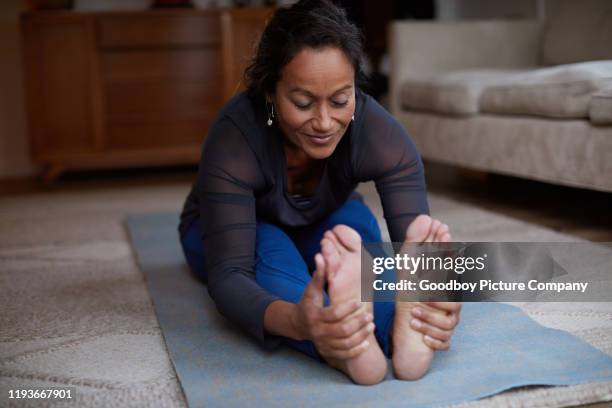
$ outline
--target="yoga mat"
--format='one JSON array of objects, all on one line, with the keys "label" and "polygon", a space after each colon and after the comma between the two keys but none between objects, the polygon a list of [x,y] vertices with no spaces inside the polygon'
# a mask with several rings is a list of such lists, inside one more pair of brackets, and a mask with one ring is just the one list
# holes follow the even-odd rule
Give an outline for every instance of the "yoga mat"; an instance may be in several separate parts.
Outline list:
[{"label": "yoga mat", "polygon": [[436,353],[430,372],[418,381],[410,382],[395,380],[390,373],[381,384],[366,387],[355,385],[342,374],[297,352],[287,348],[267,352],[218,314],[203,285],[190,274],[181,250],[177,231],[178,213],[129,216],[128,229],[140,266],[144,274],[170,356],[190,407],[233,407],[256,406],[277,407],[298,406],[323,406],[327,408],[339,406],[431,407],[449,405],[489,396],[514,387],[529,385],[571,385],[612,379],[612,358],[566,332],[541,326],[514,306],[496,303],[465,303],[450,351]]}]

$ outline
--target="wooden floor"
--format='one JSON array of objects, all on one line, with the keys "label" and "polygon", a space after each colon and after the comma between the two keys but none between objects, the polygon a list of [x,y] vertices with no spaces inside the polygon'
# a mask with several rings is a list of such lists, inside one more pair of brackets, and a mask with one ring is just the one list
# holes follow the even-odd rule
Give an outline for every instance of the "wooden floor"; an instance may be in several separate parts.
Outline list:
[{"label": "wooden floor", "polygon": [[[581,189],[565,187],[510,177],[497,175],[464,171],[448,166],[426,163],[426,176],[429,191],[522,220],[593,241],[612,242],[612,194]],[[188,183],[193,181],[197,168],[190,167],[164,168],[78,173],[68,173],[53,185],[48,186],[35,179],[5,180],[0,182],[0,196],[46,192],[73,191],[160,184],[161,183]]]}]

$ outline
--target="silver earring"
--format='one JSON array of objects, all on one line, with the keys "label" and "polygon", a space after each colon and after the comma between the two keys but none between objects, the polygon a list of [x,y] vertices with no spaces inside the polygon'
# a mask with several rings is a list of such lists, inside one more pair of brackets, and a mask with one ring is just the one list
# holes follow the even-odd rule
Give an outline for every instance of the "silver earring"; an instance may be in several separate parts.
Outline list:
[{"label": "silver earring", "polygon": [[273,121],[272,118],[274,118],[274,106],[275,105],[271,104],[271,114],[269,110],[268,113],[268,115],[267,126],[272,126]]},{"label": "silver earring", "polygon": [[356,120],[355,119],[354,113],[351,118],[352,121]]}]

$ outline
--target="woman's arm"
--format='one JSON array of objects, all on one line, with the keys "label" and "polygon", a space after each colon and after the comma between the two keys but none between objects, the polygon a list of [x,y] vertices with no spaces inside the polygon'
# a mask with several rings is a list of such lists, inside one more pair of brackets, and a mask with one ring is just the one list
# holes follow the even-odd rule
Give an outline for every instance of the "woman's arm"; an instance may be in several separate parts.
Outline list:
[{"label": "woman's arm", "polygon": [[255,280],[255,248],[256,228],[255,191],[264,185],[263,177],[254,154],[238,128],[228,119],[222,119],[215,122],[208,135],[204,146],[195,189],[200,204],[200,229],[202,236],[205,265],[208,275],[208,291],[218,310],[222,315],[257,338],[264,347],[271,348],[280,342],[279,338],[267,334],[264,328],[264,315],[269,305],[279,299],[260,287]]},{"label": "woman's arm", "polygon": [[403,242],[407,227],[419,214],[429,214],[423,163],[415,145],[404,128],[381,106],[373,99],[369,98],[364,108],[361,128],[353,141],[353,167],[356,178],[360,181],[374,181],[380,198],[392,242]]},{"label": "woman's arm", "polygon": [[[364,123],[354,149],[354,166],[357,177],[362,181],[374,179],[381,201],[392,242],[404,242],[407,227],[421,214],[429,214],[423,163],[415,146],[405,129],[386,111],[375,101],[370,99],[368,105],[364,111]],[[421,307],[413,309],[413,317],[419,324],[413,328],[429,337],[426,344],[435,349],[443,350],[448,348],[451,335],[459,320],[461,303],[432,302],[425,304]]]}]

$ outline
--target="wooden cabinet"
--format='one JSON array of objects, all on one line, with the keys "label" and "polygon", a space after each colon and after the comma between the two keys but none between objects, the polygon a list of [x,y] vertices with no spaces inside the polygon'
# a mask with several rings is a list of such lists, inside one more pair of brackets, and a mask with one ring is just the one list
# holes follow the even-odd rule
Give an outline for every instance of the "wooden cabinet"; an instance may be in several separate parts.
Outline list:
[{"label": "wooden cabinet", "polygon": [[272,11],[268,9],[229,9],[203,11],[185,10],[155,11],[124,13],[81,13],[61,12],[27,13],[22,16],[27,104],[31,151],[34,161],[44,166],[46,181],[52,181],[65,170],[198,163],[202,142],[216,114],[226,100],[241,89],[240,77],[259,35]]}]

